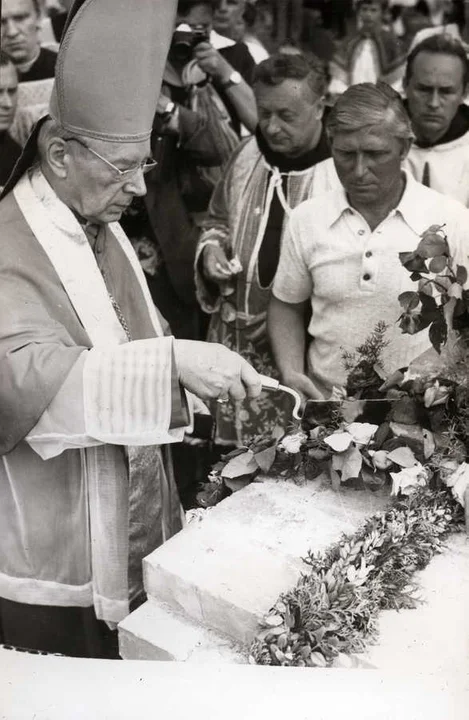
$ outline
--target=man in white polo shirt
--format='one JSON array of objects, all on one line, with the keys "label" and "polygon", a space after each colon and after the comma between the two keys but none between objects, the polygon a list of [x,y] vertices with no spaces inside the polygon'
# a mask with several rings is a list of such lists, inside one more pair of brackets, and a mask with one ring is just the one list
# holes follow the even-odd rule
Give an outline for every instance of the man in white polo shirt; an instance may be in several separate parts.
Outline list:
[{"label": "man in white polo shirt", "polygon": [[[350,87],[334,106],[327,122],[333,159],[342,187],[323,196],[306,201],[292,211],[283,244],[269,311],[269,331],[277,363],[285,383],[296,388],[307,398],[329,397],[334,386],[342,387],[347,379],[341,358],[344,350],[352,351],[366,339],[379,320],[388,324],[386,335],[389,342],[383,353],[384,370],[388,373],[407,364],[430,346],[427,330],[411,336],[402,334],[397,323],[401,310],[398,301],[399,293],[416,288],[400,262],[398,252],[414,250],[419,242],[419,235],[432,224],[444,224],[454,262],[468,267],[469,237],[469,211],[456,201],[425,187],[403,172],[400,166],[408,151],[412,136],[410,124],[399,95],[387,85],[364,83]],[[312,316],[306,333],[304,321],[307,303],[311,304]]]}]

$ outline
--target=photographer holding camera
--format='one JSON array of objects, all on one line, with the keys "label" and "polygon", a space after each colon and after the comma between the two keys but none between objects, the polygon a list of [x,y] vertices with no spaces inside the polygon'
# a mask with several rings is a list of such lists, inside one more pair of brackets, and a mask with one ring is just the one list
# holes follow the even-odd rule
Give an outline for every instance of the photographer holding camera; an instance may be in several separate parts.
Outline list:
[{"label": "photographer holding camera", "polygon": [[244,43],[236,43],[214,31],[212,25],[214,12],[221,0],[179,0],[175,31],[168,59],[170,64],[183,81],[187,81],[187,67],[192,61],[199,70],[206,74],[229,111],[235,128],[239,132],[240,123],[244,125],[250,132],[254,132],[257,122],[257,115],[254,97],[251,87],[253,73],[255,65],[247,47]]},{"label": "photographer holding camera", "polygon": [[[174,32],[164,74],[163,83],[153,126],[152,152],[158,164],[146,177],[147,191],[138,214],[134,207],[124,223],[127,233],[143,250],[148,283],[155,303],[168,321],[175,336],[187,339],[204,339],[207,323],[196,302],[193,271],[193,264],[201,219],[207,209],[213,189],[229,156],[240,140],[239,131],[241,123],[252,132],[258,122],[253,91],[242,76],[238,66],[247,75],[254,63],[246,47],[212,32],[213,11],[217,0],[179,0]],[[227,45],[218,51],[212,45],[212,40],[218,45]],[[236,68],[227,58],[240,62]]]}]

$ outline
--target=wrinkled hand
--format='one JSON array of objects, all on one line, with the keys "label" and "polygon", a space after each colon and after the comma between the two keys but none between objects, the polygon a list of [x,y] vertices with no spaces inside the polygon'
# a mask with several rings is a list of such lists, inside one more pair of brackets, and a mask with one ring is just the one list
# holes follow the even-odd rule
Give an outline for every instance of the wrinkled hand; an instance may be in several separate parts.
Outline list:
[{"label": "wrinkled hand", "polygon": [[234,400],[242,400],[247,396],[251,398],[257,397],[262,389],[260,376],[249,363],[239,355],[220,344],[176,339],[174,343],[174,349],[179,378],[183,386],[203,400],[230,398]]},{"label": "wrinkled hand", "polygon": [[231,278],[233,273],[228,260],[224,251],[222,248],[214,245],[208,245],[204,248],[203,255],[203,270],[204,274],[207,279],[218,283],[225,282]]},{"label": "wrinkled hand", "polygon": [[309,377],[302,373],[291,371],[283,376],[282,382],[283,384],[296,390],[300,395],[305,403],[306,399],[323,400],[324,396],[319,392]]},{"label": "wrinkled hand", "polygon": [[206,73],[219,80],[223,81],[227,80],[233,71],[232,67],[218,51],[208,42],[202,42],[197,45],[194,50],[194,56],[200,68]]}]

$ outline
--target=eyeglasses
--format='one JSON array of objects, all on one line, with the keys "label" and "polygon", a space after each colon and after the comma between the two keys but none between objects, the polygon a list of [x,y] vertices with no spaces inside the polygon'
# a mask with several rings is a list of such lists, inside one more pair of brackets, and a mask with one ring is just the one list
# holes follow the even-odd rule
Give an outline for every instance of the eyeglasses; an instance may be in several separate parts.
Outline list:
[{"label": "eyeglasses", "polygon": [[66,138],[65,141],[68,142],[73,141],[82,146],[111,168],[118,177],[119,180],[128,179],[132,178],[140,169],[144,175],[157,166],[157,161],[150,157],[145,159],[143,162],[136,166],[125,170],[120,169],[76,137]]}]

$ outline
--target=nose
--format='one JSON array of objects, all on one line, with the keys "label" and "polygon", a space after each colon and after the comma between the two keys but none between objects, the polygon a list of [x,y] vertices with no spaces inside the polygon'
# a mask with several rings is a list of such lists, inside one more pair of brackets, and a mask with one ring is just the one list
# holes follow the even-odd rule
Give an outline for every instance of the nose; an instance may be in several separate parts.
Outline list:
[{"label": "nose", "polygon": [[9,93],[7,92],[0,92],[0,106],[5,109],[11,109],[13,106],[13,99]]},{"label": "nose", "polygon": [[362,153],[357,153],[355,158],[354,171],[354,176],[357,178],[362,178],[366,171],[366,164],[364,156]]},{"label": "nose", "polygon": [[271,116],[268,121],[266,127],[266,133],[271,136],[275,136],[279,131],[279,125],[275,117]]},{"label": "nose", "polygon": [[441,100],[437,89],[435,88],[431,94],[429,101],[429,103],[430,107],[434,108],[438,108],[441,104]]},{"label": "nose", "polygon": [[124,190],[128,193],[140,197],[145,195],[147,191],[144,176],[143,170],[139,169],[132,178],[127,181],[124,186]]},{"label": "nose", "polygon": [[6,37],[12,38],[18,34],[19,30],[17,23],[15,22],[13,18],[6,18],[2,24],[2,29]]}]

